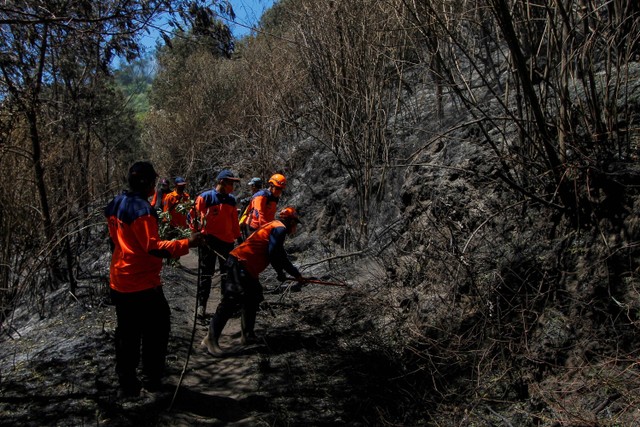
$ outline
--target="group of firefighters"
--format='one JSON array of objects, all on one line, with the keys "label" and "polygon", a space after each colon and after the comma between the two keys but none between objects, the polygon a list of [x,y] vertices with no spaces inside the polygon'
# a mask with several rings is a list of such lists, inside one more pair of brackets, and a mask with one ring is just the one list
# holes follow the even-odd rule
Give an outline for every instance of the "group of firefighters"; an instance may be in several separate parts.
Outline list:
[{"label": "group of firefighters", "polygon": [[[254,329],[258,306],[264,298],[258,275],[271,263],[280,281],[288,280],[287,273],[301,284],[306,280],[288,258],[284,246],[286,236],[294,233],[300,220],[296,209],[290,206],[283,208],[275,219],[278,201],[286,187],[286,177],[276,173],[269,179],[267,188],[263,188],[260,178],[253,178],[249,183],[253,195],[245,200],[241,210],[233,193],[235,186],[240,180],[229,170],[222,170],[217,175],[214,188],[200,193],[189,211],[185,213],[184,206],[189,205],[190,195],[185,191],[186,181],[179,177],[174,178],[175,190],[169,193],[168,181],[164,180],[156,192],[157,173],[149,162],[135,162],[128,171],[128,190],[115,197],[105,209],[112,250],[110,270],[110,293],[116,309],[117,323],[115,335],[116,370],[119,380],[121,397],[138,396],[142,388],[153,393],[161,388],[170,331],[170,309],[163,292],[160,277],[163,258],[177,258],[188,253],[190,248],[198,247],[199,275],[197,293],[197,314],[204,320],[217,259],[222,297],[209,323],[208,332],[202,341],[202,347],[213,356],[224,355],[218,342],[227,321],[240,309],[241,315],[241,340],[244,345],[257,341]],[[169,213],[169,226],[175,230],[188,228],[192,231],[188,238],[162,240],[159,234],[159,210]],[[137,371],[140,361],[142,382],[138,378]]]}]

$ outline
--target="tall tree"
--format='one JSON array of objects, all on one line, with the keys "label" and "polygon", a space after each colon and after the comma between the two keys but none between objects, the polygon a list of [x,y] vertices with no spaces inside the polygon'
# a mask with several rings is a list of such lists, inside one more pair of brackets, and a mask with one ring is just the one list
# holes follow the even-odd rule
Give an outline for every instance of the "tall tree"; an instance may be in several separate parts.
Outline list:
[{"label": "tall tree", "polygon": [[353,2],[315,1],[303,1],[298,24],[303,47],[300,51],[309,80],[309,103],[318,105],[316,111],[309,117],[318,130],[317,139],[334,153],[337,160],[349,174],[358,195],[359,222],[356,226],[358,238],[367,243],[372,203],[380,193],[386,172],[390,142],[387,138],[388,121],[394,109],[393,87],[398,81],[397,65],[403,54],[401,33],[397,31],[393,17],[396,11],[394,2],[384,1],[358,0]]},{"label": "tall tree", "polygon": [[[634,155],[629,126],[631,110],[627,106],[632,87],[631,71],[638,52],[640,28],[640,8],[636,2],[623,1],[500,0],[459,2],[448,0],[425,2],[402,0],[412,18],[412,24],[422,36],[424,46],[434,65],[434,69],[451,94],[461,102],[476,119],[472,126],[482,135],[481,141],[495,153],[497,174],[512,188],[523,196],[556,209],[559,218],[566,217],[577,227],[612,209],[617,201],[614,189],[620,186],[608,172],[617,163],[629,161]],[[474,85],[474,80],[482,81],[482,85]]]},{"label": "tall tree", "polygon": [[234,77],[227,64],[234,47],[232,36],[228,28],[208,13],[196,9],[181,15],[192,27],[187,32],[179,25],[171,36],[165,39],[166,43],[157,50],[157,71],[150,96],[151,111],[146,122],[146,132],[143,137],[152,159],[163,174],[192,176],[195,170],[211,168],[211,157],[223,163],[229,154],[225,149],[226,141],[220,125],[229,110],[222,107],[229,99],[233,98]]},{"label": "tall tree", "polygon": [[0,99],[3,114],[12,118],[2,122],[11,128],[11,139],[2,141],[4,157],[1,161],[9,161],[8,156],[19,155],[23,166],[29,165],[30,172],[20,169],[11,172],[22,178],[29,177],[21,190],[37,195],[38,205],[31,208],[38,213],[39,245],[42,257],[38,257],[51,272],[49,278],[59,277],[61,248],[65,248],[68,256],[72,251],[68,236],[79,228],[78,218],[90,215],[88,207],[95,197],[105,193],[122,176],[113,174],[136,148],[137,132],[134,122],[129,120],[126,105],[111,83],[110,66],[116,56],[133,60],[140,52],[138,40],[149,24],[161,14],[168,13],[180,20],[180,13],[186,10],[211,10],[221,2],[194,0],[104,0],[99,2],[81,1],[33,0],[11,1],[0,4]]}]

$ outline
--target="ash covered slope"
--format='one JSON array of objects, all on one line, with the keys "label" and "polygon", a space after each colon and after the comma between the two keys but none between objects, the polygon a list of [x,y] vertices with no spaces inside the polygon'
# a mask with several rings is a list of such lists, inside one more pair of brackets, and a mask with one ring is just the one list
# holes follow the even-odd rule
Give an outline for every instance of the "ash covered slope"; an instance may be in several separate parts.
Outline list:
[{"label": "ash covered slope", "polygon": [[[444,104],[444,118],[438,120],[433,109],[433,89],[416,79],[403,104],[423,106],[396,118],[390,163],[375,170],[374,177],[382,185],[372,199],[368,240],[358,240],[357,191],[352,177],[338,167],[331,154],[304,140],[298,147],[296,163],[304,165],[294,179],[296,191],[290,200],[308,213],[301,236],[293,246],[325,260],[329,271],[359,284],[358,308],[365,307],[356,325],[368,325],[351,338],[375,344],[376,351],[397,362],[394,385],[409,392],[391,400],[400,410],[383,412],[381,419],[402,423],[432,422],[438,425],[457,425],[466,422],[524,425],[563,423],[639,423],[637,365],[640,296],[638,279],[639,199],[640,170],[636,156],[610,158],[581,170],[586,180],[575,179],[576,185],[585,185],[586,199],[578,202],[580,209],[573,217],[516,186],[503,175],[502,158],[486,144],[487,136],[507,154],[518,135],[517,128],[491,129],[486,136],[474,123],[474,119],[453,102]],[[637,118],[640,96],[637,85],[632,85],[625,105]],[[568,152],[568,161],[581,169],[579,158]],[[546,200],[560,189],[551,186]],[[638,145],[638,136],[630,136],[631,145]],[[490,111],[493,100],[490,95],[485,101]],[[632,63],[629,72],[639,73]]]},{"label": "ash covered slope", "polygon": [[[639,285],[637,275],[640,202],[637,195],[640,174],[636,162],[611,163],[606,172],[612,191],[595,194],[588,222],[578,227],[554,210],[507,185],[499,173],[501,159],[484,145],[477,126],[459,126],[472,120],[456,103],[447,103],[441,120],[432,112],[433,88],[416,80],[404,100],[412,112],[396,118],[396,132],[389,136],[392,162],[375,169],[371,179],[380,184],[372,195],[367,237],[359,236],[358,196],[354,179],[339,166],[333,154],[309,140],[296,141],[290,162],[298,167],[290,174],[290,192],[282,202],[300,207],[304,215],[300,233],[286,245],[305,274],[352,284],[350,291],[308,287],[282,301],[279,294],[268,295],[276,316],[263,310],[259,324],[265,340],[258,348],[217,361],[195,351],[180,402],[168,413],[167,396],[122,403],[116,399],[112,357],[113,309],[100,303],[106,294],[103,281],[86,281],[75,299],[64,290],[48,295],[38,316],[33,304],[18,311],[2,340],[2,423],[76,425],[100,423],[153,425],[192,424],[217,425],[423,424],[458,425],[463,423],[529,425],[618,423],[626,426],[637,423]],[[193,308],[193,277],[170,269],[164,272],[173,312],[169,384],[176,385],[189,342]],[[105,244],[93,269],[105,277],[109,253]],[[508,145],[510,135],[495,133],[495,140]],[[201,324],[196,331],[196,347],[206,328]],[[273,275],[265,275],[265,286],[274,287]]]}]

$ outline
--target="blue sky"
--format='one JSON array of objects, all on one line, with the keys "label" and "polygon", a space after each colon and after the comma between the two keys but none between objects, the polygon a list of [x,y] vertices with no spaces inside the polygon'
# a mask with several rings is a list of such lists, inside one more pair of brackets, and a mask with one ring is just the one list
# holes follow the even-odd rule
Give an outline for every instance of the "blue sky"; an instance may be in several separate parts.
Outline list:
[{"label": "blue sky", "polygon": [[[272,6],[275,0],[229,0],[236,15],[235,22],[227,22],[232,32],[236,38],[242,37],[250,32],[250,28],[258,22],[264,11]],[[147,50],[151,50],[155,48],[156,40],[160,38],[158,30],[152,30],[150,34],[143,37],[142,42]],[[155,25],[169,32],[172,29],[165,23],[159,22]]]},{"label": "blue sky", "polygon": [[236,23],[229,23],[231,29],[235,37],[240,37],[249,33],[250,29],[249,28],[257,23],[265,10],[271,7],[274,2],[273,0],[229,0],[232,6],[236,15]]}]

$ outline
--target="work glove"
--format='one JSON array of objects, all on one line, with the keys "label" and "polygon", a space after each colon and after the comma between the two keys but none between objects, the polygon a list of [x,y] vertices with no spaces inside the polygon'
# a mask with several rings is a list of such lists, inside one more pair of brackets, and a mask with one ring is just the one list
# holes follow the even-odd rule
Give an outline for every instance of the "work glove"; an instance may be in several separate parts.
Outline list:
[{"label": "work glove", "polygon": [[188,239],[188,244],[189,248],[191,248],[201,246],[204,244],[204,236],[199,232],[192,232],[189,238]]},{"label": "work glove", "polygon": [[287,276],[285,272],[278,272],[277,276],[277,280],[281,282],[283,282],[287,280]]}]

